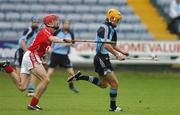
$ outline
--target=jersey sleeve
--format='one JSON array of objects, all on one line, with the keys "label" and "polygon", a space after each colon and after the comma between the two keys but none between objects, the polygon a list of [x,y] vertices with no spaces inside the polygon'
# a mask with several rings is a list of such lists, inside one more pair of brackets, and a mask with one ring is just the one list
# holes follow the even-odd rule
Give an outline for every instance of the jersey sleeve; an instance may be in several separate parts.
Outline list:
[{"label": "jersey sleeve", "polygon": [[23,40],[25,40],[26,41],[28,36],[32,31],[32,29],[31,28],[27,28],[23,33],[20,39]]},{"label": "jersey sleeve", "polygon": [[62,29],[59,29],[54,32],[54,36],[57,36],[58,34],[61,30]]},{"label": "jersey sleeve", "polygon": [[74,39],[74,34],[73,30],[70,30],[69,32],[71,36],[71,39],[74,40],[75,38]]},{"label": "jersey sleeve", "polygon": [[109,30],[107,26],[106,25],[102,25],[102,27],[101,25],[97,31],[97,34],[98,38],[102,39],[100,40],[103,41],[110,41],[108,38],[108,32]]},{"label": "jersey sleeve", "polygon": [[27,39],[27,36],[31,33],[31,29],[30,28],[26,28],[28,29],[25,29],[21,37],[19,38],[18,43],[21,48],[21,43],[23,39],[26,43]]},{"label": "jersey sleeve", "polygon": [[115,29],[113,36],[112,37],[112,41],[117,42],[117,33]]},{"label": "jersey sleeve", "polygon": [[[69,31],[72,41],[73,40],[75,39],[74,35],[74,31],[72,30]],[[73,44],[75,44],[74,40],[72,43]]]}]

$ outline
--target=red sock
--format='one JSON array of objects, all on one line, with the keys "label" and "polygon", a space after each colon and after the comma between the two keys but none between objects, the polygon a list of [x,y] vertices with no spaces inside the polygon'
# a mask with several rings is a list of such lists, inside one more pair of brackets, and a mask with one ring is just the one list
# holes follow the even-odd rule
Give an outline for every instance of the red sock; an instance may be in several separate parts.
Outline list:
[{"label": "red sock", "polygon": [[9,73],[13,72],[13,68],[10,64],[9,66],[7,66],[3,69],[8,73]]},{"label": "red sock", "polygon": [[36,106],[38,104],[39,100],[39,99],[33,96],[30,104],[32,106]]}]

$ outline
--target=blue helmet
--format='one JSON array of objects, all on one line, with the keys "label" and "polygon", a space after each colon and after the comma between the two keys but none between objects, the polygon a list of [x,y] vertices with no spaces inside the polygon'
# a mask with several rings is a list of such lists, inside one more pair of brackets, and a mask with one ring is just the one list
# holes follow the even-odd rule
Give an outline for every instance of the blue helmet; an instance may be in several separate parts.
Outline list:
[{"label": "blue helmet", "polygon": [[33,16],[31,19],[31,21],[36,21],[40,22],[40,17],[38,16]]}]

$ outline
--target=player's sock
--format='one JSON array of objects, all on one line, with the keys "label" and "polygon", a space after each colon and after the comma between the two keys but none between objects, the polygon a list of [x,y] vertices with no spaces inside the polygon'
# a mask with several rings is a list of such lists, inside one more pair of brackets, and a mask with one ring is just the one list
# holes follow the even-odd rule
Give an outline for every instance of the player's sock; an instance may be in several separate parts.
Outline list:
[{"label": "player's sock", "polygon": [[110,91],[110,106],[113,110],[114,109],[117,107],[116,104],[117,90],[118,89],[111,88]]},{"label": "player's sock", "polygon": [[8,73],[14,72],[13,71],[13,67],[9,65],[10,66],[7,66],[3,69]]},{"label": "player's sock", "polygon": [[7,59],[6,61],[0,62],[0,68],[4,71],[8,73],[14,72],[13,71],[14,69],[13,68],[10,64],[10,63]]},{"label": "player's sock", "polygon": [[33,95],[30,105],[32,106],[36,106],[38,104],[39,100],[39,99],[34,96]]},{"label": "player's sock", "polygon": [[78,80],[82,80],[89,81],[91,83],[95,84],[96,86],[100,86],[101,84],[101,80],[98,78],[93,76],[89,76],[82,75],[76,79]]},{"label": "player's sock", "polygon": [[29,83],[27,90],[28,90],[28,93],[33,93],[35,88],[34,84],[33,83]]},{"label": "player's sock", "polygon": [[11,65],[2,65],[0,64],[1,71],[5,71],[5,72],[9,73],[13,72],[14,69],[13,68]]}]

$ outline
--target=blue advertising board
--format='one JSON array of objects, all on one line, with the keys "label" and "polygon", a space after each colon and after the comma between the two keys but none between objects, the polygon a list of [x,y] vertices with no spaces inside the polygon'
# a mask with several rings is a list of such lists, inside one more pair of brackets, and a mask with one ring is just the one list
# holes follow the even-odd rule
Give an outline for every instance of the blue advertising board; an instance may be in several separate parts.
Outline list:
[{"label": "blue advertising board", "polygon": [[18,41],[17,40],[11,41],[13,40],[8,40],[6,41],[5,39],[4,41],[0,41],[0,60],[4,60],[7,59],[11,61],[13,61],[16,49],[18,48]]}]

